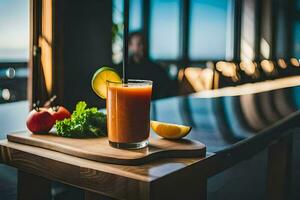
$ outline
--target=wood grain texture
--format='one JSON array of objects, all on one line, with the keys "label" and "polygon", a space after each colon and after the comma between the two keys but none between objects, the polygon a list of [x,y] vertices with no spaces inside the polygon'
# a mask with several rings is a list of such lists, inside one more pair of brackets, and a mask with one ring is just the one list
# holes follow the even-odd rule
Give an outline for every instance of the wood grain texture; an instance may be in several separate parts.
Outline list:
[{"label": "wood grain texture", "polygon": [[132,165],[136,165],[148,162],[155,159],[173,157],[204,157],[206,153],[206,149],[205,145],[197,141],[184,139],[178,140],[169,140],[158,138],[150,138],[150,142],[149,147],[137,150],[128,150],[112,148],[108,143],[107,137],[86,139],[76,139],[59,137],[54,135],[37,135],[26,132],[20,132],[7,135],[8,141],[34,146],[39,147],[64,153],[78,157],[101,162],[117,164]]},{"label": "wood grain texture", "polygon": [[[92,161],[41,148],[10,142],[3,139],[0,143],[0,150],[2,159],[5,164],[15,167],[22,171],[49,179],[54,180],[74,186],[92,192],[118,199],[124,199],[137,200],[150,198],[152,189],[157,188],[163,188],[165,184],[172,185],[176,180],[176,185],[186,185],[186,187],[191,187],[187,180],[173,178],[178,173],[187,174],[188,180],[193,181],[199,177],[198,174],[210,174],[206,171],[211,169],[214,164],[214,154],[209,154],[203,158],[171,158],[161,159],[137,166],[130,166],[110,164]],[[182,193],[182,190],[173,190],[174,195]],[[166,181],[158,181],[164,179]],[[189,168],[190,165],[194,167]]]}]

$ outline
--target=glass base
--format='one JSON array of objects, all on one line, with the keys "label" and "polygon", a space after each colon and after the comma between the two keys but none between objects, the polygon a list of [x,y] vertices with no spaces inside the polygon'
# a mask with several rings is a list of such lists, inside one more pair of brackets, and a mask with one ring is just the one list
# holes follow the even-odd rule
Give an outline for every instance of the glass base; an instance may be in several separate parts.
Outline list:
[{"label": "glass base", "polygon": [[134,143],[123,143],[113,142],[109,141],[110,146],[115,147],[113,148],[126,149],[139,149],[147,147],[149,142],[147,141],[149,140],[143,140],[145,141]]}]

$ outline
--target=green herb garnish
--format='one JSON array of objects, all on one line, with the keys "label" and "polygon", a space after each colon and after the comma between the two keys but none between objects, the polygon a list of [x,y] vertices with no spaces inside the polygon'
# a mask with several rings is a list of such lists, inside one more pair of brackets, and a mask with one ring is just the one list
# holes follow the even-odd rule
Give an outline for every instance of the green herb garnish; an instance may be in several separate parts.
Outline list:
[{"label": "green herb garnish", "polygon": [[65,137],[77,138],[98,137],[107,135],[106,115],[98,111],[98,109],[94,107],[90,108],[87,108],[87,104],[85,102],[81,101],[79,102],[78,102],[76,106],[76,110],[72,113],[71,118],[56,122],[55,127],[57,131],[57,135]]}]

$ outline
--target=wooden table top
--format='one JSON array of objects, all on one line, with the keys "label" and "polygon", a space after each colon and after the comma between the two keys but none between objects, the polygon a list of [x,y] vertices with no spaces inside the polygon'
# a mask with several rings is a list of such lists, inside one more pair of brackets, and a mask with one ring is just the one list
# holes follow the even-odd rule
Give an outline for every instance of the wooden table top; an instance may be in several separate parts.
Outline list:
[{"label": "wooden table top", "polygon": [[60,169],[64,167],[63,171],[67,171],[69,166],[70,168],[74,167],[80,169],[93,170],[105,174],[112,174],[144,182],[150,182],[171,174],[176,171],[181,170],[187,167],[201,162],[213,156],[214,154],[208,152],[206,157],[202,158],[176,158],[160,159],[147,164],[136,166],[130,166],[104,163],[87,160],[53,151],[21,144],[10,142],[6,140],[1,140],[0,143],[2,162],[11,164],[12,166],[16,165],[26,167],[30,165],[42,173],[48,174],[47,170],[53,171],[54,174],[55,166],[47,165],[43,162],[47,161],[61,164]]},{"label": "wooden table top", "polygon": [[[0,162],[16,167],[20,170],[50,179],[73,185],[87,190],[100,192],[116,198],[141,199],[144,191],[149,190],[150,185],[160,183],[165,186],[167,181],[173,182],[180,179],[196,179],[202,176],[209,176],[234,164],[250,157],[276,140],[280,139],[287,132],[298,127],[300,116],[300,86],[274,89],[257,93],[250,93],[231,96],[218,96],[209,98],[201,97],[201,95],[194,95],[164,99],[153,102],[151,119],[161,121],[190,125],[194,128],[186,138],[198,140],[206,145],[208,153],[205,158],[177,158],[163,159],[139,166],[125,166],[101,163],[87,160],[44,149],[9,142],[5,140],[0,140]],[[133,192],[128,193],[128,187]]]},{"label": "wooden table top", "polygon": [[161,138],[149,138],[149,144],[147,148],[145,148],[134,150],[130,150],[113,148],[109,145],[107,137],[91,138],[81,139],[60,137],[52,134],[33,134],[27,131],[22,132],[12,133],[7,135],[8,141],[47,149],[86,159],[105,163],[127,165],[140,165],[145,163],[149,163],[154,160],[165,158],[180,158],[203,157],[206,155],[206,149],[205,145],[198,141],[194,140],[180,139],[182,140],[168,140]]},{"label": "wooden table top", "polygon": [[207,151],[218,154],[218,152],[223,151],[231,147],[237,143],[251,138],[271,127],[285,118],[300,110],[300,88],[299,84],[300,78],[298,76],[277,80],[250,84],[210,91],[205,91],[187,96],[164,99],[153,102],[152,120],[162,121],[172,123],[183,124],[192,126],[193,128],[187,138],[200,141],[207,146]]},{"label": "wooden table top", "polygon": [[[189,189],[186,185],[184,188],[185,179],[194,182],[202,179],[212,162],[213,154],[208,153],[206,157],[202,158],[175,158],[161,159],[150,163],[137,166],[129,166],[103,163],[87,160],[57,152],[36,147],[10,142],[6,140],[0,140],[0,162],[15,167],[21,171],[48,179],[57,181],[78,187],[88,191],[99,193],[103,195],[112,197],[118,199],[145,199],[152,191],[157,194],[159,190],[155,189],[150,192],[150,188],[175,187],[173,183],[177,180],[178,184],[183,184],[182,188]],[[184,192],[188,194],[189,192]]]},{"label": "wooden table top", "polygon": [[[275,125],[283,119],[300,109],[300,86],[298,86],[299,77],[292,78],[245,85],[236,87],[234,94],[229,94],[226,89],[222,89],[209,93],[219,94],[215,96],[210,96],[205,93],[180,97],[169,98],[155,101],[152,106],[151,119],[168,122],[189,125],[193,127],[192,132],[186,137],[192,139],[197,140],[203,143],[207,146],[207,151],[217,154],[228,149],[241,142],[245,141],[254,137],[258,134],[266,129]],[[264,90],[259,90],[256,88],[268,88]],[[241,93],[235,92],[237,91],[245,91]]]}]

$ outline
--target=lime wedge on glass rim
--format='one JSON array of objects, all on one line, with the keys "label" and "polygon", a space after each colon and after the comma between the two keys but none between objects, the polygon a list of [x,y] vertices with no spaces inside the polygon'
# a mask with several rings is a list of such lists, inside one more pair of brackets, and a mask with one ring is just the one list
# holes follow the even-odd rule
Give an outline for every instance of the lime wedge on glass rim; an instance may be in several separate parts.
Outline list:
[{"label": "lime wedge on glass rim", "polygon": [[96,71],[93,76],[91,83],[92,88],[95,93],[100,97],[104,99],[106,99],[107,95],[107,81],[121,83],[122,81],[116,70],[110,67],[102,67]]}]

